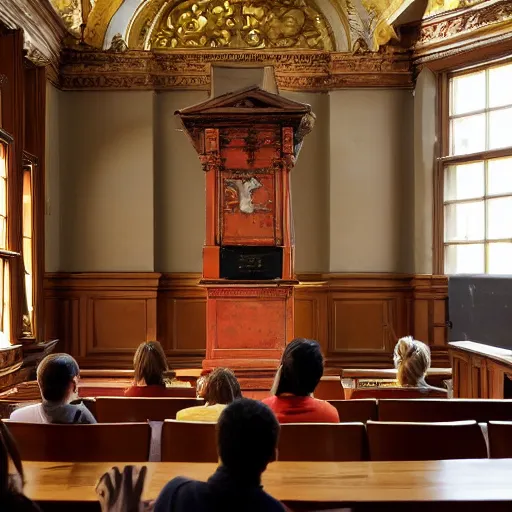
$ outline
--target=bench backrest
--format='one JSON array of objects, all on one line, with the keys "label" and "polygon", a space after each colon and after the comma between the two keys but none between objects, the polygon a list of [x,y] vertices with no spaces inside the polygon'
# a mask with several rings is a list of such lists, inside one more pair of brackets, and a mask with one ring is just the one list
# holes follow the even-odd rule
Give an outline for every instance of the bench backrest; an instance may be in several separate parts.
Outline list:
[{"label": "bench backrest", "polygon": [[177,412],[183,409],[204,404],[203,399],[189,398],[139,398],[117,397],[98,397],[96,400],[96,418],[99,423],[120,422],[132,422],[163,421],[166,419],[175,419]]},{"label": "bench backrest", "polygon": [[377,401],[374,399],[363,399],[357,400],[329,400],[329,403],[335,407],[338,411],[341,422],[360,422],[365,423],[369,420],[378,420],[377,405]]},{"label": "bench backrest", "polygon": [[367,425],[370,459],[376,461],[435,460],[487,458],[487,448],[481,428],[475,421],[469,421],[445,423],[423,423],[375,422],[369,421]]},{"label": "bench backrest", "polygon": [[491,421],[512,421],[512,400],[465,399],[453,399],[445,400],[433,399],[405,400],[378,400],[378,416],[380,421],[434,422],[444,422],[470,420],[474,420],[479,423]]},{"label": "bench backrest", "polygon": [[488,430],[489,448],[489,458],[512,458],[512,422],[490,421],[487,426]]},{"label": "bench backrest", "polygon": [[395,387],[385,387],[379,388],[355,388],[351,394],[351,399],[361,399],[365,398],[384,399],[415,399],[438,398],[448,398],[448,394],[447,390],[435,388],[417,388]]},{"label": "bench backrest", "polygon": [[69,425],[51,424],[22,423],[6,421],[7,427],[15,439],[19,449],[22,460],[68,462],[105,462],[109,461],[124,462],[142,462],[148,460],[151,434],[149,423],[125,423],[84,425],[78,424]]},{"label": "bench backrest", "polygon": [[366,460],[366,431],[363,423],[314,424],[300,423],[298,424],[282,424],[281,428],[278,451],[278,460],[283,461],[359,461]]},{"label": "bench backrest", "polygon": [[184,422],[173,420],[165,420],[162,428],[161,447],[161,460],[169,462],[217,462],[218,458],[216,444],[216,423],[198,422]]}]

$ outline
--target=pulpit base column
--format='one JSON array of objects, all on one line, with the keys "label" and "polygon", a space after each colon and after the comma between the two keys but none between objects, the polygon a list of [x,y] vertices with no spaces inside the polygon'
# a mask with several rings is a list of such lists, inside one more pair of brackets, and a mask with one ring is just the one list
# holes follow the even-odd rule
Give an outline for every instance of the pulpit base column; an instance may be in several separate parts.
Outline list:
[{"label": "pulpit base column", "polygon": [[283,350],[287,343],[293,339],[294,315],[294,284],[267,284],[263,285],[239,284],[209,284],[202,282],[207,288],[207,335],[206,358],[203,362],[203,369],[212,369],[220,366],[231,368],[240,380],[242,389],[270,389],[273,378]]}]

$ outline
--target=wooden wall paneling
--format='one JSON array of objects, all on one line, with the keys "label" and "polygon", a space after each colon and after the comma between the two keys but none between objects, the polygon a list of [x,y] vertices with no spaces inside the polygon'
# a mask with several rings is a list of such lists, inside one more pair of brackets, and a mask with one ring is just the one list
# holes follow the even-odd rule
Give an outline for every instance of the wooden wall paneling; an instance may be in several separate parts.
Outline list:
[{"label": "wooden wall paneling", "polygon": [[157,337],[164,347],[172,365],[176,367],[187,366],[200,366],[205,355],[206,339],[206,290],[198,285],[201,278],[201,273],[176,273],[174,274],[164,274],[160,281],[158,297],[158,332]]},{"label": "wooden wall paneling", "polygon": [[471,356],[470,360],[471,384],[471,398],[488,398],[488,380],[486,359],[478,356]]},{"label": "wooden wall paneling", "polygon": [[448,289],[448,280],[446,276],[421,275],[417,275],[412,278],[411,282],[413,298],[413,329],[412,333],[415,338],[425,342],[430,346],[432,355],[432,362],[433,366],[442,367],[448,365],[449,361],[447,346],[447,311]]},{"label": "wooden wall paneling", "polygon": [[[61,349],[71,352],[84,367],[107,367],[130,368],[135,346],[144,339],[159,339],[173,367],[200,367],[205,354],[206,334],[206,291],[199,284],[201,273],[176,273],[170,274],[142,273],[68,274],[47,274],[45,282],[46,338],[62,339]],[[392,367],[392,350],[398,337],[412,334],[431,345],[434,367],[447,365],[445,310],[447,288],[446,279],[442,277],[383,274],[303,274],[298,276],[300,282],[295,291],[295,335],[319,340],[325,355],[327,367],[334,369],[356,367]]]},{"label": "wooden wall paneling", "polygon": [[356,366],[375,367],[388,367],[392,365],[392,352],[398,337],[408,334],[410,330],[407,300],[410,295],[410,276],[404,275],[380,274],[340,275],[329,275],[328,294],[328,316],[329,342],[327,354],[327,365],[338,367],[352,367]]},{"label": "wooden wall paneling", "polygon": [[128,368],[132,367],[133,353],[140,342],[155,339],[157,332],[157,293],[160,274],[154,273],[92,273],[88,274],[48,274],[45,283],[45,293],[48,312],[46,323],[46,334],[58,333],[63,347],[77,358],[80,365],[84,367],[109,367]]},{"label": "wooden wall paneling", "polygon": [[327,353],[328,347],[328,324],[326,321],[328,313],[327,281],[321,277],[313,274],[305,275],[299,276],[300,283],[295,290],[295,309],[294,313],[295,331],[295,337],[302,337],[317,340],[320,344],[324,353]]},{"label": "wooden wall paneling", "polygon": [[452,369],[453,395],[454,398],[472,398],[471,390],[472,391],[470,364],[471,364],[469,355],[458,351],[450,350],[450,357]]}]

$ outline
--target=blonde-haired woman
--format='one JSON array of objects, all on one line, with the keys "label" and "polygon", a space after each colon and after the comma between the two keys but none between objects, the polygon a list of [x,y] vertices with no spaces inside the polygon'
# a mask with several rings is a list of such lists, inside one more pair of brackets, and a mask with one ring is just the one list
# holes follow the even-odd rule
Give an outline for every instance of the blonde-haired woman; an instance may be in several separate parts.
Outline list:
[{"label": "blonde-haired woman", "polygon": [[414,339],[409,335],[398,340],[394,350],[394,364],[397,371],[397,381],[399,386],[421,388],[432,390],[437,390],[441,392],[446,391],[439,388],[435,388],[428,385],[425,379],[426,374],[431,364],[431,356],[429,347],[424,343]]}]

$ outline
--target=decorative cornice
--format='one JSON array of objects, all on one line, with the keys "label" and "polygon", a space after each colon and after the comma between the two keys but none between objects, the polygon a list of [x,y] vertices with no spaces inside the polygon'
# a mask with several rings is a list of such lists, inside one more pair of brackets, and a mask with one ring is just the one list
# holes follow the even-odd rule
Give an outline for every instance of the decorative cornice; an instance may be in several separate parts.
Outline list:
[{"label": "decorative cornice", "polygon": [[333,53],[317,51],[207,51],[173,51],[162,53],[157,52],[129,51],[120,53],[89,50],[67,50],[62,53],[61,88],[65,90],[99,90],[103,89],[118,90],[146,90],[187,89],[210,90],[211,65],[217,63],[228,63],[244,65],[275,65],[278,84],[282,90],[325,91],[344,87],[394,87],[411,88],[413,84],[411,63],[409,53],[398,49],[389,49],[376,53]]},{"label": "decorative cornice", "polygon": [[62,20],[47,1],[35,0],[2,0],[2,7],[0,11],[0,20],[11,28],[21,28],[24,32],[25,48],[27,52],[27,57],[37,65],[45,65],[50,64],[57,68],[60,57],[61,45],[67,31]]},{"label": "decorative cornice", "polygon": [[512,2],[508,0],[491,0],[465,9],[438,15],[423,21],[420,27],[409,26],[402,28],[401,32],[407,37],[416,32],[415,41],[413,47],[413,59],[416,65],[427,65],[433,62],[450,59],[450,64],[454,62],[454,57],[471,52],[480,52],[484,48],[492,45],[512,43]]}]

